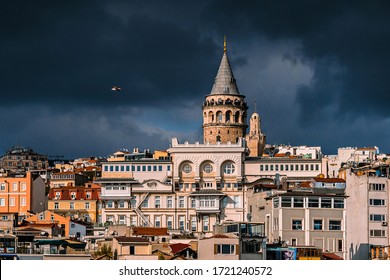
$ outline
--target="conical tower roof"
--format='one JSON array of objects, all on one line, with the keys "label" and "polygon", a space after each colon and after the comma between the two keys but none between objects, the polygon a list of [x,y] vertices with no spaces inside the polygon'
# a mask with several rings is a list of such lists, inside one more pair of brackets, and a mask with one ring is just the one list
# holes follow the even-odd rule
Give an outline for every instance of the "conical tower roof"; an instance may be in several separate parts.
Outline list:
[{"label": "conical tower roof", "polygon": [[224,45],[224,51],[222,59],[219,67],[218,72],[215,78],[214,84],[212,89],[210,95],[221,95],[219,94],[228,95],[238,95],[240,94],[233,74],[227,55],[226,40],[225,38]]}]

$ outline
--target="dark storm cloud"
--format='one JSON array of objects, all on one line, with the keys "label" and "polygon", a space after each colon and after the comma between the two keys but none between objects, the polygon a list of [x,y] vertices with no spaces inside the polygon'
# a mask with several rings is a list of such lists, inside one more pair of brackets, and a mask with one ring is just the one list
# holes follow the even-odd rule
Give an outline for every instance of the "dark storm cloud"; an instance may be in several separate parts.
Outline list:
[{"label": "dark storm cloud", "polygon": [[[44,5],[28,2],[29,7],[9,7],[2,11],[4,27],[4,35],[1,40],[3,65],[7,65],[1,77],[5,84],[0,93],[8,97],[4,102],[44,102],[57,106],[60,101],[62,105],[79,106],[98,106],[128,102],[135,104],[144,104],[146,100],[152,104],[170,103],[170,99],[181,97],[191,98],[190,92],[202,89],[199,82],[205,80],[204,72],[212,73],[207,66],[209,62],[203,53],[213,54],[213,46],[207,38],[201,41],[197,30],[143,14],[131,9],[126,16],[126,21],[122,20],[123,15],[112,13],[107,5],[103,2],[98,5],[88,2],[79,4],[70,2],[61,6],[49,1]],[[110,93],[111,86],[117,84],[121,86],[124,94],[119,97],[113,97]],[[203,64],[204,71],[200,72],[193,66],[195,61],[197,67]],[[191,91],[187,89],[191,85]]]},{"label": "dark storm cloud", "polygon": [[[264,36],[270,40],[276,42],[287,40],[296,40],[301,43],[299,59],[305,64],[310,66],[314,72],[312,81],[297,88],[295,104],[299,109],[299,117],[296,121],[297,129],[300,124],[305,127],[305,135],[298,140],[302,141],[308,134],[315,134],[317,126],[333,128],[327,132],[329,136],[336,131],[353,129],[355,135],[361,134],[361,124],[355,124],[356,120],[363,118],[370,127],[370,131],[377,127],[377,140],[384,144],[385,148],[390,148],[388,144],[379,139],[382,127],[380,123],[390,118],[388,107],[390,100],[390,94],[388,76],[390,69],[390,5],[388,1],[245,1],[241,3],[234,1],[227,1],[221,6],[216,2],[212,9],[207,13],[214,14],[215,22],[224,22],[215,27],[220,30],[233,30],[234,36],[243,40],[254,33]],[[334,150],[339,145],[345,145],[345,141],[331,144]],[[327,126],[328,122],[338,123],[339,126]],[[372,141],[363,141],[363,136],[360,145],[365,145]],[[292,58],[291,54],[286,54],[283,58],[287,57]],[[330,144],[322,142],[323,138],[318,143]]]},{"label": "dark storm cloud", "polygon": [[[169,146],[169,138],[177,136],[190,141],[200,140],[201,106],[204,96],[209,93],[221,58],[222,37],[227,34],[229,57],[241,92],[247,96],[248,105],[256,99],[267,137],[274,142],[290,142],[294,144],[321,145],[327,153],[345,145],[376,145],[389,151],[390,145],[379,138],[390,117],[388,107],[390,96],[388,81],[390,62],[390,30],[389,5],[387,1],[232,1],[188,1],[9,1],[0,7],[0,108],[3,118],[0,124],[0,149],[5,150],[19,141],[44,153],[50,146],[50,154],[55,149],[73,156],[88,153],[105,154],[117,148],[161,148]],[[369,125],[370,136],[359,137],[362,124]],[[110,90],[113,85],[119,85],[123,91],[114,93]],[[361,141],[348,143],[348,135]],[[336,139],[331,134],[338,130],[342,131]],[[308,68],[313,76],[308,80]]]}]

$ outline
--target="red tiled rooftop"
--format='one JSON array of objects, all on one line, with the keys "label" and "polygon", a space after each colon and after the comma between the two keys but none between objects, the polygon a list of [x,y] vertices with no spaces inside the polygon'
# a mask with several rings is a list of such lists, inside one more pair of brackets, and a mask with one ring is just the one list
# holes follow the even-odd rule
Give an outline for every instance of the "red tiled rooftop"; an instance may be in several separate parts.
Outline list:
[{"label": "red tiled rooftop", "polygon": [[144,227],[134,227],[133,230],[133,234],[139,236],[163,236],[168,235],[168,229],[166,228],[145,227]]}]

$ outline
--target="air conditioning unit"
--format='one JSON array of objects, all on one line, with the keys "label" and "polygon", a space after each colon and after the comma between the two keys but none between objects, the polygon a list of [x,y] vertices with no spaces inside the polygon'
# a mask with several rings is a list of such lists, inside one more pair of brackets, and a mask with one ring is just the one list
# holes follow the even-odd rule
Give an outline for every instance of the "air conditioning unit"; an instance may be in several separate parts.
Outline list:
[{"label": "air conditioning unit", "polygon": [[382,226],[387,226],[389,224],[386,222],[382,222]]}]

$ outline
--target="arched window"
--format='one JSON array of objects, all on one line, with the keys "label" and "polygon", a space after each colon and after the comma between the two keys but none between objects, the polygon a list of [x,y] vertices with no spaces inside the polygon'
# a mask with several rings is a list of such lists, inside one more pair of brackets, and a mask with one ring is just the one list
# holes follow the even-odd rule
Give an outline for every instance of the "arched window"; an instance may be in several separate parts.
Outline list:
[{"label": "arched window", "polygon": [[192,168],[190,164],[185,164],[182,169],[183,172],[187,174],[191,173],[192,172]]},{"label": "arched window", "polygon": [[212,111],[210,111],[208,115],[208,122],[214,122],[214,115]]},{"label": "arched window", "polygon": [[235,166],[233,162],[228,162],[224,164],[223,171],[226,174],[233,174],[235,171]]},{"label": "arched window", "polygon": [[221,111],[218,111],[217,114],[217,122],[222,122],[222,119],[223,115]]},{"label": "arched window", "polygon": [[221,138],[220,135],[217,135],[216,140],[217,142],[221,142]]},{"label": "arched window", "polygon": [[226,114],[226,122],[230,121],[231,119],[231,113],[232,115],[231,111],[227,111]]},{"label": "arched window", "polygon": [[239,123],[240,112],[238,110],[235,114],[235,123]]},{"label": "arched window", "polygon": [[213,168],[211,164],[209,163],[205,164],[203,167],[203,171],[208,174],[212,172],[213,170]]}]

